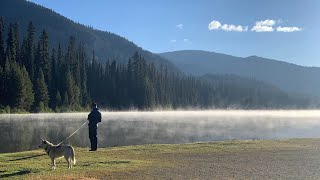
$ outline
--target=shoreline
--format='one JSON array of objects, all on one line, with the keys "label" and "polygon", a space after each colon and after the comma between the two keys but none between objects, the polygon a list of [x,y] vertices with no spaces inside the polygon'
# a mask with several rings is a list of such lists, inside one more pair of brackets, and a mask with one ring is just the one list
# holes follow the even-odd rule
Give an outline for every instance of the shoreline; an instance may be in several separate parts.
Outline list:
[{"label": "shoreline", "polygon": [[103,178],[112,179],[164,179],[171,178],[176,179],[195,178],[208,179],[226,179],[230,178],[235,179],[267,179],[272,179],[287,178],[294,179],[319,178],[320,174],[318,170],[320,159],[320,139],[285,139],[281,140],[248,140],[226,141],[203,143],[173,144],[158,144],[131,146],[126,146],[107,148],[101,148],[96,152],[89,152],[88,149],[75,147],[77,163],[71,170],[67,170],[65,160],[60,158],[57,162],[57,170],[50,170],[50,160],[43,150],[37,150],[14,153],[8,153],[0,154],[0,166],[3,167],[0,173],[0,178],[27,179],[73,179],[78,178],[91,179],[99,179]]},{"label": "shoreline", "polygon": [[[148,112],[191,112],[199,111],[204,112],[228,112],[232,111],[239,112],[243,111],[248,112],[253,112],[264,111],[275,112],[288,111],[286,112],[295,111],[299,111],[297,112],[306,111],[311,111],[309,112],[316,111],[320,111],[320,109],[318,108],[303,109],[299,108],[295,109],[294,108],[288,109],[283,108],[283,109],[256,109],[235,109],[231,108],[219,109],[203,109],[199,108],[171,109],[161,109],[143,110],[135,109],[119,110],[115,110],[103,108],[99,110],[102,112],[112,112],[116,113],[127,112],[139,112],[143,113]],[[83,113],[87,113],[91,111],[89,108],[87,111],[73,111],[57,112],[53,111],[47,112],[36,112],[38,113],[32,112],[24,112],[24,111],[20,113],[19,112],[15,113],[5,113],[1,112],[0,115],[16,115],[14,114],[23,115],[28,115],[33,114],[31,115],[44,114],[68,114]]]}]

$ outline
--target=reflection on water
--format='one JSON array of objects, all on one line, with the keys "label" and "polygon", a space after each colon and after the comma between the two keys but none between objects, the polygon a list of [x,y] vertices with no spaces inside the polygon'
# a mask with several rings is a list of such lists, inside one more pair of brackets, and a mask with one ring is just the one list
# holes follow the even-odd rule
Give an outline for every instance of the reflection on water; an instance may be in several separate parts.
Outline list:
[{"label": "reflection on water", "polygon": [[[180,143],[203,142],[209,141],[243,139],[268,139],[291,138],[303,138],[320,137],[320,111],[170,111],[166,112],[107,112],[103,113],[103,119],[99,126],[98,131],[99,147],[104,147],[145,144],[158,143],[167,143],[165,144]],[[37,149],[40,142],[40,138],[45,138],[54,143],[58,143],[80,127],[87,117],[87,113],[70,113],[68,114],[41,114],[19,115],[0,115],[0,152],[11,152]],[[84,147],[89,147],[88,130],[86,126],[65,142],[75,146]]]}]

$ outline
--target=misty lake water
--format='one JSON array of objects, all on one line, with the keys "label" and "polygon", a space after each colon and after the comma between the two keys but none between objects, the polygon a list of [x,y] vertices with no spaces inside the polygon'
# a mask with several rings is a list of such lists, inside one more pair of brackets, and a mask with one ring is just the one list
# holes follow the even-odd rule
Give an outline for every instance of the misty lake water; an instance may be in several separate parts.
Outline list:
[{"label": "misty lake water", "polygon": [[[170,111],[148,112],[102,112],[103,119],[98,128],[98,135],[99,147],[107,147],[148,144],[171,144],[227,140],[260,139],[310,138],[315,138],[320,137],[320,111],[248,111],[216,111]],[[37,149],[40,142],[40,138],[45,138],[51,142],[58,143],[64,139],[81,126],[87,117],[87,113],[65,113],[61,114],[37,114],[15,115],[0,115],[0,152],[12,152]],[[87,124],[81,129],[65,143],[80,147],[89,147],[88,131]]]}]

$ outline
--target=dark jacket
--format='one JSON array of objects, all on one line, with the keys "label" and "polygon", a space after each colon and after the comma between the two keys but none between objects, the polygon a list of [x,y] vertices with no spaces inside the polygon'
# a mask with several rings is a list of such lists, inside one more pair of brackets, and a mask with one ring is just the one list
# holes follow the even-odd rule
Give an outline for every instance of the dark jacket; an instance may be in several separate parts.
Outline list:
[{"label": "dark jacket", "polygon": [[88,116],[89,126],[96,126],[100,121],[101,123],[101,113],[100,113],[98,108],[94,108],[90,113]]}]

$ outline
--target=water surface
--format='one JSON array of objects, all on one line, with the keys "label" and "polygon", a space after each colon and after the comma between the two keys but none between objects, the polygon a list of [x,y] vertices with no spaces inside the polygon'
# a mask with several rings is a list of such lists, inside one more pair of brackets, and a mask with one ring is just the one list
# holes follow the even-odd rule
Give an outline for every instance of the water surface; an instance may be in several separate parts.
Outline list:
[{"label": "water surface", "polygon": [[[162,143],[168,144],[179,143],[205,142],[223,140],[256,139],[272,139],[295,138],[311,138],[320,137],[320,111],[224,111],[171,111],[149,112],[102,112],[103,119],[98,128],[98,133],[99,147],[110,147],[117,146]],[[87,113],[63,113],[61,114],[39,114],[17,115],[0,115],[0,152],[12,152],[37,149],[40,142],[40,138],[45,138],[54,143],[59,143],[83,124],[87,117]],[[82,147],[89,147],[88,129],[86,124],[82,129],[69,139],[66,144]]]}]

